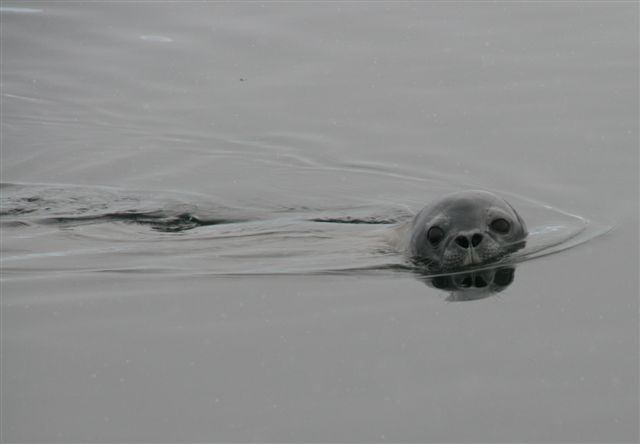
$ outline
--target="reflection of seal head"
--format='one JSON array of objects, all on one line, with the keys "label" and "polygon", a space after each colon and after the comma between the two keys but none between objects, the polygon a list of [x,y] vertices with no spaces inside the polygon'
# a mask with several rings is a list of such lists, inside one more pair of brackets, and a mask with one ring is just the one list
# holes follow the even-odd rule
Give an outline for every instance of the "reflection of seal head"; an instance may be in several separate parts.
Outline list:
[{"label": "reflection of seal head", "polygon": [[447,301],[472,301],[486,298],[504,290],[514,281],[515,267],[510,266],[495,268],[496,269],[485,269],[447,275],[438,275],[434,277],[425,277],[421,279],[428,285],[432,287],[450,292]]},{"label": "reflection of seal head", "polygon": [[512,207],[503,199],[491,193],[483,191],[465,191],[449,195],[425,207],[414,219],[410,228],[409,253],[414,259],[427,262],[432,269],[448,271],[491,262],[523,247],[527,232],[524,222]]}]

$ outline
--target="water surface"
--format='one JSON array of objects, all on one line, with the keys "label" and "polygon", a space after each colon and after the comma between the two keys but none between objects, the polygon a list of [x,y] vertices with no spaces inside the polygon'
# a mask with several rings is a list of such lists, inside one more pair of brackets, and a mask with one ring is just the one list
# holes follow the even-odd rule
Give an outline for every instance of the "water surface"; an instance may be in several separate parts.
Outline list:
[{"label": "water surface", "polygon": [[[2,440],[8,442],[638,442],[638,5],[624,2],[588,3],[157,3],[2,2],[2,188]],[[406,267],[406,257],[390,248],[384,234],[442,194],[468,188],[498,191],[522,213],[532,233],[529,254],[519,260],[511,282],[496,293],[461,299]]]}]

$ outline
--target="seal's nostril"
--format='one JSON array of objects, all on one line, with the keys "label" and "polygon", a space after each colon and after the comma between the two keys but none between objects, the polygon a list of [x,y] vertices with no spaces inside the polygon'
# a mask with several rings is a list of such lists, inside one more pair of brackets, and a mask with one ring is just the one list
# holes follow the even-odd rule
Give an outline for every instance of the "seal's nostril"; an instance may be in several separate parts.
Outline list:
[{"label": "seal's nostril", "polygon": [[469,242],[466,236],[464,236],[460,235],[455,238],[455,242],[460,246],[463,248],[468,248],[469,246]]},{"label": "seal's nostril", "polygon": [[472,236],[471,241],[472,246],[475,247],[479,245],[482,242],[483,238],[482,234],[477,233]]}]

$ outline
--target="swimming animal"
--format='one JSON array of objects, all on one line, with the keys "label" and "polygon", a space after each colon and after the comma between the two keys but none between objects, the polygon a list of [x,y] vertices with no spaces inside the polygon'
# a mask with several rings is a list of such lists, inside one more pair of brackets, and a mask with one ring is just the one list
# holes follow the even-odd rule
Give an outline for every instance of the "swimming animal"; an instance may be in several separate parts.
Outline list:
[{"label": "swimming animal", "polygon": [[505,199],[486,191],[470,190],[450,194],[428,205],[419,212],[404,231],[404,240],[405,250],[414,261],[426,263],[431,271],[454,271],[480,265],[496,262],[507,255],[524,247],[527,233],[525,222],[511,205]]}]

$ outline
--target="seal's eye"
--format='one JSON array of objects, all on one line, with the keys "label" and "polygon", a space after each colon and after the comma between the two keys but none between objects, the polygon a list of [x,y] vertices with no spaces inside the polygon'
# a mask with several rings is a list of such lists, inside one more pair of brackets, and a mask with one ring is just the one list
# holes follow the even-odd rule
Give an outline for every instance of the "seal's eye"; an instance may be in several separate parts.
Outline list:
[{"label": "seal's eye", "polygon": [[498,218],[498,219],[493,220],[490,225],[491,229],[499,233],[504,234],[508,233],[510,229],[510,224],[507,220],[502,218]]},{"label": "seal's eye", "polygon": [[427,238],[429,242],[433,245],[435,245],[439,243],[444,237],[444,232],[440,227],[436,226],[434,226],[429,229],[427,233]]}]

